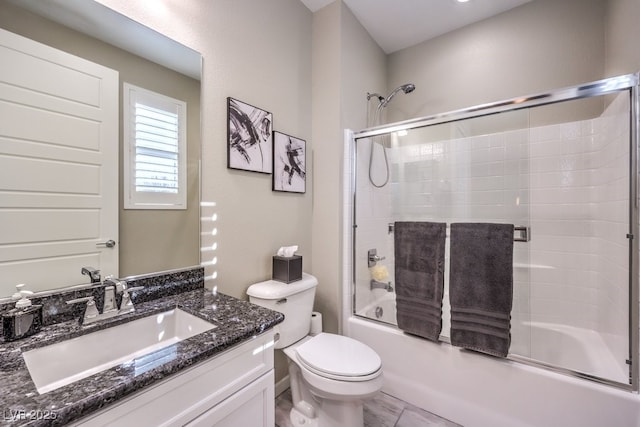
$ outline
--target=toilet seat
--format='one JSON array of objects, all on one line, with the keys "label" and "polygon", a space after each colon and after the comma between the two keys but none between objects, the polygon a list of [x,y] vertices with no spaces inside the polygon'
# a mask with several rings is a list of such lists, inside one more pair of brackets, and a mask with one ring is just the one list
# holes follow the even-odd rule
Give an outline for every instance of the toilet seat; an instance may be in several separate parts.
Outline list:
[{"label": "toilet seat", "polygon": [[304,367],[314,373],[323,377],[336,380],[353,382],[366,381],[376,378],[381,372],[381,360],[377,353],[364,344],[351,338],[339,335],[325,333],[321,333],[310,339],[299,346],[295,350],[299,361]]}]

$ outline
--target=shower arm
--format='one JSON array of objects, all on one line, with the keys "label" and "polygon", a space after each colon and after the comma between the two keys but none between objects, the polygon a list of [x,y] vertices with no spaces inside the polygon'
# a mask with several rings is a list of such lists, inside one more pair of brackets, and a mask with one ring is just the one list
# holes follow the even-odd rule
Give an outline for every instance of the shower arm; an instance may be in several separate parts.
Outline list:
[{"label": "shower arm", "polygon": [[381,102],[386,99],[383,96],[378,93],[371,93],[367,92],[367,100],[368,102],[371,98],[375,97]]}]

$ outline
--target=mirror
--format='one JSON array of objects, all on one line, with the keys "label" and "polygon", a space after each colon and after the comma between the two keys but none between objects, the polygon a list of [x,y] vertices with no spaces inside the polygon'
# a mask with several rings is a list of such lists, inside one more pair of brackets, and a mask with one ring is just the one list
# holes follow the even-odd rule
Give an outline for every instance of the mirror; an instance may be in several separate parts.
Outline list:
[{"label": "mirror", "polygon": [[[200,97],[201,55],[194,51],[94,1],[80,0],[0,0],[0,28],[118,71],[120,88],[119,175],[118,189],[119,195],[118,221],[119,277],[123,277],[192,266],[200,263],[199,245],[200,237],[199,199],[200,195]],[[183,101],[187,102],[187,210],[123,210],[123,168],[122,89],[123,81]],[[14,294],[16,283],[0,282],[0,299]],[[77,282],[64,285],[69,286],[89,283],[89,278],[80,273],[82,265],[78,265]],[[25,288],[37,291],[48,291],[47,283],[27,283]]]}]

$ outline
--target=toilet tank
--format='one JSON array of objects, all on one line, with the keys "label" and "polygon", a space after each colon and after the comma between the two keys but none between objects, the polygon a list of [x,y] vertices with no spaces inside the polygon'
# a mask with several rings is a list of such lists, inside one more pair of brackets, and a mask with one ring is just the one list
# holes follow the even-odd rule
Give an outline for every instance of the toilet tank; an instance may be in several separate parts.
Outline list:
[{"label": "toilet tank", "polygon": [[273,280],[269,280],[251,285],[247,291],[250,302],[282,313],[285,317],[284,321],[277,326],[279,330],[279,339],[275,344],[275,348],[284,348],[300,340],[309,334],[311,318],[316,287],[318,282],[314,276],[303,273],[302,279],[288,284]]}]

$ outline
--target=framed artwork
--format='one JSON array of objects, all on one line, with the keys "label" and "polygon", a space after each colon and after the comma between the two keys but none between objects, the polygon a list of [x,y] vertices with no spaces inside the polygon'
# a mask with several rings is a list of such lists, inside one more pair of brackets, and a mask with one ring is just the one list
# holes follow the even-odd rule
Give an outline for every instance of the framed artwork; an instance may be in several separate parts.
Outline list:
[{"label": "framed artwork", "polygon": [[274,130],[273,135],[273,191],[278,191],[300,193],[305,193],[306,189],[306,141]]},{"label": "framed artwork", "polygon": [[273,114],[233,98],[229,97],[227,101],[228,113],[228,127],[227,168],[271,174],[273,165],[272,158],[273,151],[272,138]]}]

